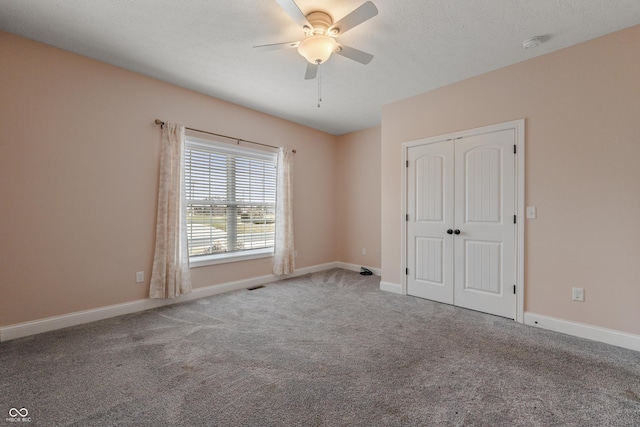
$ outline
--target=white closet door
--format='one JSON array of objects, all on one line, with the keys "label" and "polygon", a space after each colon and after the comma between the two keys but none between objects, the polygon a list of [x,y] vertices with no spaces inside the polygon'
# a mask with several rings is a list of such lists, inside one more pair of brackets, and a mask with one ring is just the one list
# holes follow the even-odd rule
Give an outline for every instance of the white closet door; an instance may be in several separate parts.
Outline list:
[{"label": "white closet door", "polygon": [[407,150],[408,167],[407,176],[407,294],[514,319],[516,317],[516,300],[514,289],[516,274],[515,180],[514,128],[489,133],[410,146]]},{"label": "white closet door", "polygon": [[407,224],[408,240],[407,263],[408,271],[407,290],[408,294],[453,305],[453,235],[445,232],[453,227],[453,219],[454,197],[453,193],[454,177],[453,147],[450,140],[436,143],[423,145],[409,148],[408,153],[409,162],[407,187],[408,197],[408,219]]},{"label": "white closet door", "polygon": [[514,148],[515,134],[513,128],[501,131],[462,138],[455,141],[455,230],[461,232],[455,235],[455,246],[454,305],[515,319],[516,301],[514,287],[516,280],[515,238],[516,226],[514,222],[515,202],[515,163]]}]

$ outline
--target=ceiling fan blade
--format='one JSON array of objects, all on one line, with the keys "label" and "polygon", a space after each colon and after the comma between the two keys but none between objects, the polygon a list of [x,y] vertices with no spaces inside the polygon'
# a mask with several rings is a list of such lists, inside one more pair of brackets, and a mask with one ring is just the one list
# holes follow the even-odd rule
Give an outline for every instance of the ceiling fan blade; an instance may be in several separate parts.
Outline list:
[{"label": "ceiling fan blade", "polygon": [[305,76],[305,80],[311,80],[316,78],[318,70],[319,65],[315,64],[307,63],[307,66]]},{"label": "ceiling fan blade", "polygon": [[340,48],[335,52],[338,54],[345,57],[366,65],[373,59],[373,55],[345,45],[340,45]]},{"label": "ceiling fan blade", "polygon": [[300,43],[300,41],[293,41],[291,42],[287,42],[271,44],[267,44],[263,45],[253,46],[253,48],[262,51],[268,51],[285,49],[298,47]]},{"label": "ceiling fan blade", "polygon": [[360,24],[377,15],[379,10],[376,7],[371,1],[368,1],[332,25],[329,29],[329,33],[336,29],[340,32],[337,34],[342,34]]},{"label": "ceiling fan blade", "polygon": [[294,21],[301,27],[308,27],[309,29],[313,28],[311,24],[308,21],[305,14],[301,11],[297,5],[294,0],[276,0],[276,1]]}]

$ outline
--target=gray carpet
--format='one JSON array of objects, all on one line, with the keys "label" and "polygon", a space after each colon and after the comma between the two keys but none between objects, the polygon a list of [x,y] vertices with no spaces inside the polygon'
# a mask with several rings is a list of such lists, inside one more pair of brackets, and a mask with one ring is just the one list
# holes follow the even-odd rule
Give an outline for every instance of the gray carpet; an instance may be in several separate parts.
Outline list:
[{"label": "gray carpet", "polygon": [[517,324],[505,319],[418,299],[378,291],[380,278],[337,269],[269,284],[254,291],[245,290],[15,340],[0,344],[0,425],[26,425],[5,420],[10,408],[28,408],[31,425],[56,426],[416,426],[640,426],[640,353]]}]

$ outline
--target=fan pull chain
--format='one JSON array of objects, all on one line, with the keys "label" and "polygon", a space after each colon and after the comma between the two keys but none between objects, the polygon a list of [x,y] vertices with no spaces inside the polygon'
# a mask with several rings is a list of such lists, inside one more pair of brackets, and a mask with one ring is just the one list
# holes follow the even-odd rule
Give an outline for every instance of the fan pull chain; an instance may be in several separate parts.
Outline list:
[{"label": "fan pull chain", "polygon": [[320,108],[322,100],[321,93],[321,71],[322,67],[320,66],[318,66],[317,74],[318,88],[318,99],[317,108]]}]

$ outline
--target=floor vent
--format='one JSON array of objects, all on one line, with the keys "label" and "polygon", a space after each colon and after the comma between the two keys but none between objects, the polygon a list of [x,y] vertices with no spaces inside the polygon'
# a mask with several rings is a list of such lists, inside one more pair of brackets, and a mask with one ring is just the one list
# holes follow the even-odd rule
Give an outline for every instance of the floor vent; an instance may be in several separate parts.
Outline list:
[{"label": "floor vent", "polygon": [[251,291],[263,288],[266,286],[262,285],[258,285],[260,286],[250,287],[252,288],[247,288],[247,290]]}]

